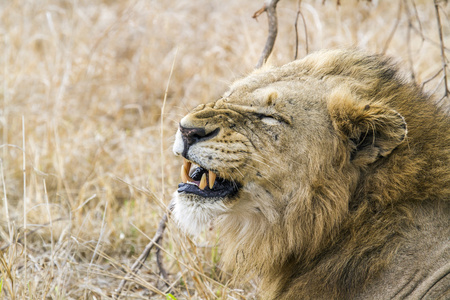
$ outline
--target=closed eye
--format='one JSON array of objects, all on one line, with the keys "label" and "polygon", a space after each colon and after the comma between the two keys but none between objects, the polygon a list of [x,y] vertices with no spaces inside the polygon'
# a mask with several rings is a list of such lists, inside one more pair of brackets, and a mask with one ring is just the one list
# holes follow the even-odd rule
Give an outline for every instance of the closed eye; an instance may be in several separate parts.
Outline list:
[{"label": "closed eye", "polygon": [[284,123],[289,125],[292,123],[291,122],[286,116],[279,114],[265,114],[257,113],[255,114],[264,124],[272,126],[276,125],[280,125]]},{"label": "closed eye", "polygon": [[280,125],[281,123],[281,122],[274,118],[270,116],[265,116],[261,118],[261,120],[264,124],[272,126],[276,125]]}]

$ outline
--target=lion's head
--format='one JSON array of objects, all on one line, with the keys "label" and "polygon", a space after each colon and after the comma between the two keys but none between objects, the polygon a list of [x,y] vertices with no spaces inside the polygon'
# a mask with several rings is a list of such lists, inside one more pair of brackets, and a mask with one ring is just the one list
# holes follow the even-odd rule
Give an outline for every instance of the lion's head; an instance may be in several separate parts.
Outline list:
[{"label": "lion's head", "polygon": [[[387,59],[354,51],[333,50],[320,52],[281,67],[258,70],[233,84],[219,100],[197,107],[181,120],[173,149],[176,154],[185,157],[181,172],[182,179],[174,198],[173,216],[186,231],[194,234],[213,220],[221,232],[225,267],[234,269],[237,274],[254,272],[266,278],[272,294],[284,284],[282,278],[302,270],[310,270],[318,257],[343,238],[342,231],[359,218],[361,223],[367,221],[368,211],[380,210],[396,202],[407,189],[414,197],[417,178],[411,179],[418,171],[418,163],[404,158],[415,142],[410,139],[410,115],[414,114],[407,103],[422,95],[418,89],[402,80]],[[412,109],[423,114],[432,113],[433,108],[419,103]],[[373,239],[382,239],[382,229]],[[421,120],[411,119],[413,125]]]}]

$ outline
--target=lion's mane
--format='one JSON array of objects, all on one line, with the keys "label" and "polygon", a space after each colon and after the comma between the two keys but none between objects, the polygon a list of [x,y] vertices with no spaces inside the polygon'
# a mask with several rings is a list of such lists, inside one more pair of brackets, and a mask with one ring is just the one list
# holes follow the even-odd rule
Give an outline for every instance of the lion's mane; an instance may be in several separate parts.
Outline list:
[{"label": "lion's mane", "polygon": [[[283,140],[285,133],[278,125],[268,141],[263,140],[264,133],[246,119],[233,119],[234,128],[251,128],[252,135],[247,134],[263,163],[257,165],[259,172],[247,171],[242,188],[234,199],[228,203],[229,210],[216,216],[216,223],[221,233],[224,268],[235,272],[237,279],[252,272],[260,277],[265,297],[273,299],[332,299],[392,297],[388,292],[395,283],[385,281],[403,272],[402,278],[414,278],[413,264],[427,268],[426,260],[449,261],[450,139],[449,116],[435,105],[431,97],[423,93],[418,86],[404,79],[390,59],[377,55],[368,55],[359,51],[333,50],[319,52],[278,68],[266,68],[234,83],[224,98],[226,102],[204,107],[202,111],[245,106],[253,113],[255,107],[267,110],[275,105],[279,112],[295,101],[301,101],[301,109],[294,104],[290,111],[286,109],[287,121],[302,137],[298,141],[294,134]],[[413,281],[398,278],[399,285]],[[263,100],[259,102],[255,100],[257,90]],[[308,122],[300,122],[301,116],[309,116]],[[299,150],[302,144],[309,144],[309,149]],[[267,156],[259,145],[267,145]],[[258,175],[268,179],[262,184]],[[239,102],[233,107],[233,96]],[[238,113],[245,115],[245,108]],[[276,123],[266,119],[267,124]],[[427,258],[427,248],[431,256]],[[194,113],[191,122],[195,123]]]}]

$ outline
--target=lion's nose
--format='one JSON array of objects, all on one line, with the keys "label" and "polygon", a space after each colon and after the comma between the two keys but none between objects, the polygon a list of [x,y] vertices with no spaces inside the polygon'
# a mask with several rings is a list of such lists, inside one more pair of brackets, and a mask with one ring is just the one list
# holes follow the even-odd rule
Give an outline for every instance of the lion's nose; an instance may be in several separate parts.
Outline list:
[{"label": "lion's nose", "polygon": [[201,141],[204,141],[210,139],[214,137],[219,133],[220,129],[221,128],[217,128],[211,131],[206,131],[206,129],[204,128],[190,128],[184,127],[180,125],[179,128],[183,142],[184,145],[182,154],[185,158],[186,157],[188,151],[191,146]]},{"label": "lion's nose", "polygon": [[189,147],[194,144],[196,143],[206,136],[206,130],[203,128],[187,128],[180,125],[180,130],[185,146]]}]

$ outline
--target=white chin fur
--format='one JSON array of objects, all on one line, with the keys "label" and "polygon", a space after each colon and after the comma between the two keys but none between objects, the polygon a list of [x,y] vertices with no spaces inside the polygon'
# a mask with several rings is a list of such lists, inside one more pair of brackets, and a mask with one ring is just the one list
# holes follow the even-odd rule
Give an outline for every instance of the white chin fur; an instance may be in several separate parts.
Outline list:
[{"label": "white chin fur", "polygon": [[223,203],[223,201],[194,201],[181,197],[176,191],[173,195],[173,200],[174,206],[172,212],[172,216],[182,230],[191,235],[198,236],[201,232],[205,225],[209,225],[212,220],[220,214],[226,212],[227,208]]}]

